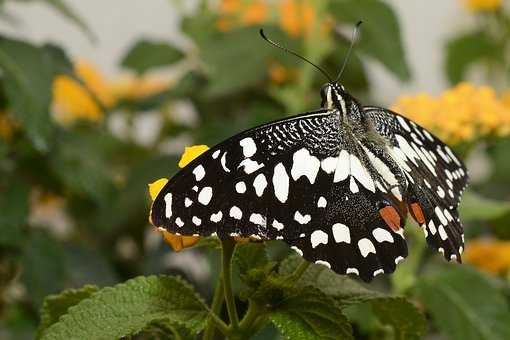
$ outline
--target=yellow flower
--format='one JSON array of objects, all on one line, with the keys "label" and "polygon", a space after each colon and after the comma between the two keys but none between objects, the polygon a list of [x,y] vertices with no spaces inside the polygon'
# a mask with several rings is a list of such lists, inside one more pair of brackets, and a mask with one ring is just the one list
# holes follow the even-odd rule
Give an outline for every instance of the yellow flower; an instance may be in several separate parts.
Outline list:
[{"label": "yellow flower", "polygon": [[172,82],[159,76],[149,75],[145,75],[140,77],[136,77],[131,75],[124,75],[111,83],[110,87],[112,95],[116,102],[123,100],[139,100],[161,92],[169,88],[172,84]]},{"label": "yellow flower", "polygon": [[474,11],[483,12],[490,11],[494,11],[500,8],[501,6],[501,0],[463,0],[464,4],[469,10]]},{"label": "yellow flower", "polygon": [[[69,125],[79,120],[86,120],[94,122],[98,122],[102,119],[103,113],[95,99],[99,100],[104,107],[111,107],[114,103],[114,99],[107,83],[103,77],[93,65],[84,61],[80,61],[75,64],[75,71],[77,75],[84,83],[87,88],[68,76],[63,75],[56,77],[53,86],[53,110],[54,118],[60,123],[64,125]],[[94,99],[91,93],[96,97]]]},{"label": "yellow flower", "polygon": [[197,146],[186,147],[184,152],[178,164],[179,168],[183,168],[200,155],[204,152],[208,150],[210,148],[206,145],[195,145]]},{"label": "yellow flower", "polygon": [[466,262],[475,266],[484,271],[494,274],[506,274],[510,269],[510,241],[490,240],[476,240],[470,242],[464,255]]},{"label": "yellow flower", "polygon": [[510,105],[505,104],[504,98],[498,98],[494,90],[487,86],[476,87],[468,83],[461,83],[456,86],[445,91],[437,97],[433,97],[427,94],[420,94],[413,96],[401,96],[392,107],[393,110],[411,119],[434,133],[443,140],[450,143],[469,142],[479,138],[491,135],[504,136],[510,134]]},{"label": "yellow flower", "polygon": [[272,63],[269,68],[269,76],[272,82],[273,83],[279,85],[283,84],[290,80],[292,77],[292,75],[289,69],[284,66],[280,63]]}]

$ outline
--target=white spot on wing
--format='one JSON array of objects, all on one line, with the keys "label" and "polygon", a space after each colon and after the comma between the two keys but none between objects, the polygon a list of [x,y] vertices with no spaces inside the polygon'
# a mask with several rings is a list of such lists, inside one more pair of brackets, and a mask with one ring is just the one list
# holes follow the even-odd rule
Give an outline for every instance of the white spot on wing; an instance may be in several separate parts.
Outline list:
[{"label": "white spot on wing", "polygon": [[266,221],[265,217],[260,214],[254,213],[252,213],[250,217],[249,221],[257,225],[264,226],[266,225]]},{"label": "white spot on wing", "polygon": [[172,195],[171,193],[167,193],[164,198],[165,204],[165,214],[166,218],[170,218],[172,215]]},{"label": "white spot on wing", "polygon": [[328,242],[328,234],[321,230],[316,230],[311,234],[310,239],[312,247],[313,248],[317,247],[320,244],[327,244]]},{"label": "white spot on wing", "polygon": [[447,220],[444,215],[442,211],[439,207],[435,207],[435,210],[434,210],[437,216],[441,222],[441,224],[446,225],[448,223]]},{"label": "white spot on wing", "polygon": [[236,191],[237,192],[241,194],[244,194],[246,191],[246,186],[244,182],[240,181],[241,182],[236,183],[235,187]]},{"label": "white spot on wing", "polygon": [[358,269],[354,268],[348,268],[347,267],[346,274],[354,274],[359,276],[359,273]]},{"label": "white spot on wing", "polygon": [[298,211],[296,211],[294,216],[294,220],[301,224],[308,224],[311,220],[311,216],[307,214],[303,215]]},{"label": "white spot on wing", "polygon": [[325,266],[330,269],[331,269],[331,264],[329,262],[321,260],[317,260],[316,262],[315,260],[315,263],[321,265]]},{"label": "white spot on wing", "polygon": [[330,157],[323,159],[321,162],[321,166],[322,170],[329,174],[333,173],[335,170],[337,165],[338,159],[335,157]]},{"label": "white spot on wing", "polygon": [[217,150],[212,154],[212,158],[214,159],[217,159],[221,151],[222,150]]},{"label": "white spot on wing", "polygon": [[322,196],[320,197],[319,198],[317,202],[317,207],[320,208],[325,208],[327,205],[327,200]]},{"label": "white spot on wing", "polygon": [[396,116],[397,119],[400,124],[403,128],[409,132],[411,131],[410,127],[409,126],[403,118],[399,116]]},{"label": "white spot on wing", "polygon": [[442,240],[444,240],[448,239],[448,236],[445,230],[443,225],[441,225],[438,227],[438,231],[440,236]]},{"label": "white spot on wing", "polygon": [[286,171],[285,166],[281,163],[279,163],[275,166],[272,180],[274,189],[275,196],[280,202],[284,203],[288,200],[289,186],[289,177]]},{"label": "white spot on wing", "polygon": [[185,226],[184,225],[184,223],[178,216],[175,221],[176,225],[179,227]]},{"label": "white spot on wing", "polygon": [[251,157],[256,153],[257,149],[256,145],[253,139],[249,137],[241,140],[239,143],[243,149],[243,153],[246,158]]},{"label": "white spot on wing", "polygon": [[291,249],[295,251],[295,252],[301,256],[303,256],[303,252],[296,246],[292,246]]},{"label": "white spot on wing", "polygon": [[193,216],[192,218],[192,222],[197,226],[199,226],[201,223],[201,219],[196,216]]},{"label": "white spot on wing", "polygon": [[187,197],[186,196],[184,203],[185,207],[188,207],[192,205],[193,203],[193,201]]},{"label": "white spot on wing", "polygon": [[230,210],[229,212],[229,216],[237,220],[240,220],[242,217],[242,212],[237,206],[233,206]]},{"label": "white spot on wing", "polygon": [[278,230],[279,231],[283,230],[284,229],[284,225],[276,220],[277,219],[274,219],[272,225],[272,227]]},{"label": "white spot on wing", "polygon": [[373,273],[373,277],[375,277],[380,274],[383,274],[384,272],[384,270],[382,269],[377,269],[379,270],[375,270]]},{"label": "white spot on wing", "polygon": [[205,175],[205,170],[203,166],[202,165],[198,165],[193,171],[194,176],[195,174],[196,181],[199,181],[203,179]]},{"label": "white spot on wing", "polygon": [[369,255],[368,254],[372,253],[376,254],[376,250],[373,244],[369,239],[365,238],[358,240],[358,247],[363,257],[367,257]]},{"label": "white spot on wing", "polygon": [[212,198],[213,194],[212,188],[210,187],[204,187],[200,192],[198,196],[198,200],[201,204],[205,205],[208,205]]},{"label": "white spot on wing", "polygon": [[223,216],[222,211],[218,211],[217,213],[211,215],[210,220],[215,223],[216,223],[220,222]]},{"label": "white spot on wing", "polygon": [[350,231],[348,227],[345,225],[341,223],[337,223],[332,226],[332,231],[334,239],[336,243],[344,242],[347,243],[351,243]]},{"label": "white spot on wing", "polygon": [[291,176],[295,181],[302,176],[306,176],[312,185],[314,183],[316,178],[320,167],[320,162],[318,158],[311,155],[308,149],[303,148],[294,153],[293,158],[293,163],[291,171]]},{"label": "white spot on wing", "polygon": [[267,186],[267,181],[265,176],[263,173],[259,173],[261,174],[257,175],[253,183],[257,196],[261,197],[263,195],[264,191]]},{"label": "white spot on wing", "polygon": [[345,150],[341,150],[340,154],[339,154],[336,166],[333,182],[339,182],[344,180],[348,177],[349,173],[350,162],[349,161],[349,153]]},{"label": "white spot on wing", "polygon": [[372,231],[372,234],[377,241],[377,242],[381,243],[386,241],[387,242],[394,243],[394,240],[391,234],[391,233],[384,229],[380,228],[377,228]]},{"label": "white spot on wing", "polygon": [[351,175],[355,177],[366,189],[372,192],[375,192],[375,186],[373,180],[368,172],[355,155],[351,154],[350,157],[350,169]]},{"label": "white spot on wing", "polygon": [[396,259],[395,257],[395,264],[398,265],[398,263],[399,263],[404,260],[404,257],[400,256],[399,255]]},{"label": "white spot on wing", "polygon": [[246,174],[250,174],[264,167],[264,165],[263,163],[259,163],[250,159],[245,159],[239,164],[238,168],[243,167],[244,167],[244,171]]},{"label": "white spot on wing", "polygon": [[223,169],[226,172],[230,172],[230,169],[227,168],[226,163],[226,158],[227,152],[225,152],[222,156],[220,161]]}]

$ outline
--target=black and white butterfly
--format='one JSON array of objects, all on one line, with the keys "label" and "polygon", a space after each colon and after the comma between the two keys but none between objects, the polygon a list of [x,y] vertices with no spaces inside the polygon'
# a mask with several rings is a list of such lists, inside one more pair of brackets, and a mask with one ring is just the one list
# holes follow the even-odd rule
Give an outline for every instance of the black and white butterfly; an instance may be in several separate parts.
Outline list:
[{"label": "black and white butterfly", "polygon": [[367,282],[380,273],[391,273],[408,252],[403,230],[408,212],[423,229],[429,245],[443,254],[446,259],[460,262],[464,243],[463,230],[458,214],[459,201],[468,179],[465,166],[447,145],[421,126],[387,109],[363,106],[336,81],[331,81],[321,88],[322,105],[320,109],[262,125],[240,133],[215,146],[201,155],[170,179],[153,203],[151,218],[154,225],[175,234],[225,237],[238,236],[261,240],[283,240],[307,260],[324,265],[340,274],[357,274]]}]

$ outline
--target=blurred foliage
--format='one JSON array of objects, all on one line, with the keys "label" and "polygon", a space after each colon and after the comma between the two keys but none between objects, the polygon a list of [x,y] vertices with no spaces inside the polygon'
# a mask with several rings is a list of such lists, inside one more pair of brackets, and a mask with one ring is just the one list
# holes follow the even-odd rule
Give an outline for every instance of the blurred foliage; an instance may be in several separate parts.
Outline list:
[{"label": "blurred foliage", "polygon": [[[179,163],[184,146],[192,144],[212,145],[240,131],[271,120],[319,107],[319,87],[327,80],[311,66],[266,44],[257,34],[262,27],[269,37],[307,57],[335,76],[351,42],[352,27],[359,20],[365,21],[359,41],[340,82],[363,102],[370,103],[371,85],[366,63],[378,63],[399,82],[412,79],[397,14],[386,0],[284,0],[280,1],[244,0],[201,1],[193,9],[175,0],[172,7],[181,9],[181,30],[188,40],[184,45],[162,38],[142,37],[128,49],[118,63],[121,74],[107,78],[96,65],[84,59],[71,60],[64,49],[51,43],[40,44],[0,34],[0,339],[58,339],[79,338],[194,339],[198,335],[220,338],[221,323],[230,319],[222,299],[217,298],[222,286],[218,238],[194,238],[160,233],[151,229],[147,217],[150,206],[147,183],[170,176],[204,150],[204,146],[188,149]],[[307,265],[279,242],[253,243],[239,239],[233,259],[235,305],[243,317],[241,324],[244,337],[304,339],[416,339],[439,334],[450,339],[509,339],[510,263],[510,190],[510,157],[510,93],[507,89],[510,76],[510,13],[497,0],[461,0],[468,10],[463,15],[476,17],[471,27],[445,42],[445,75],[453,86],[436,97],[426,94],[400,97],[392,108],[419,122],[449,143],[473,166],[473,182],[461,205],[461,216],[466,228],[466,264],[461,267],[443,263],[426,248],[422,235],[414,225],[409,225],[410,256],[391,277],[379,277],[369,286],[318,265]],[[94,40],[96,33],[65,0],[42,0]],[[23,23],[9,13],[9,3],[28,3],[36,0],[0,0],[0,19],[10,25]],[[486,175],[476,175],[477,167],[488,168]],[[472,85],[477,75],[487,86]],[[176,251],[192,247],[178,254],[164,244],[163,237]]]}]

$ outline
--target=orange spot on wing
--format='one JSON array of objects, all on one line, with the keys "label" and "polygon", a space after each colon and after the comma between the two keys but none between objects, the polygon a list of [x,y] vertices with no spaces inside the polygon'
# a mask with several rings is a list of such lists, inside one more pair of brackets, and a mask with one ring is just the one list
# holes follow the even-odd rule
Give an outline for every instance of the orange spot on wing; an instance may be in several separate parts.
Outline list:
[{"label": "orange spot on wing", "polygon": [[411,203],[410,206],[413,218],[417,221],[420,225],[425,223],[426,222],[423,211],[419,203]]},{"label": "orange spot on wing", "polygon": [[400,230],[401,228],[400,224],[401,220],[400,216],[397,211],[393,206],[388,206],[379,210],[379,213],[382,218],[385,222],[392,230],[396,232]]}]

